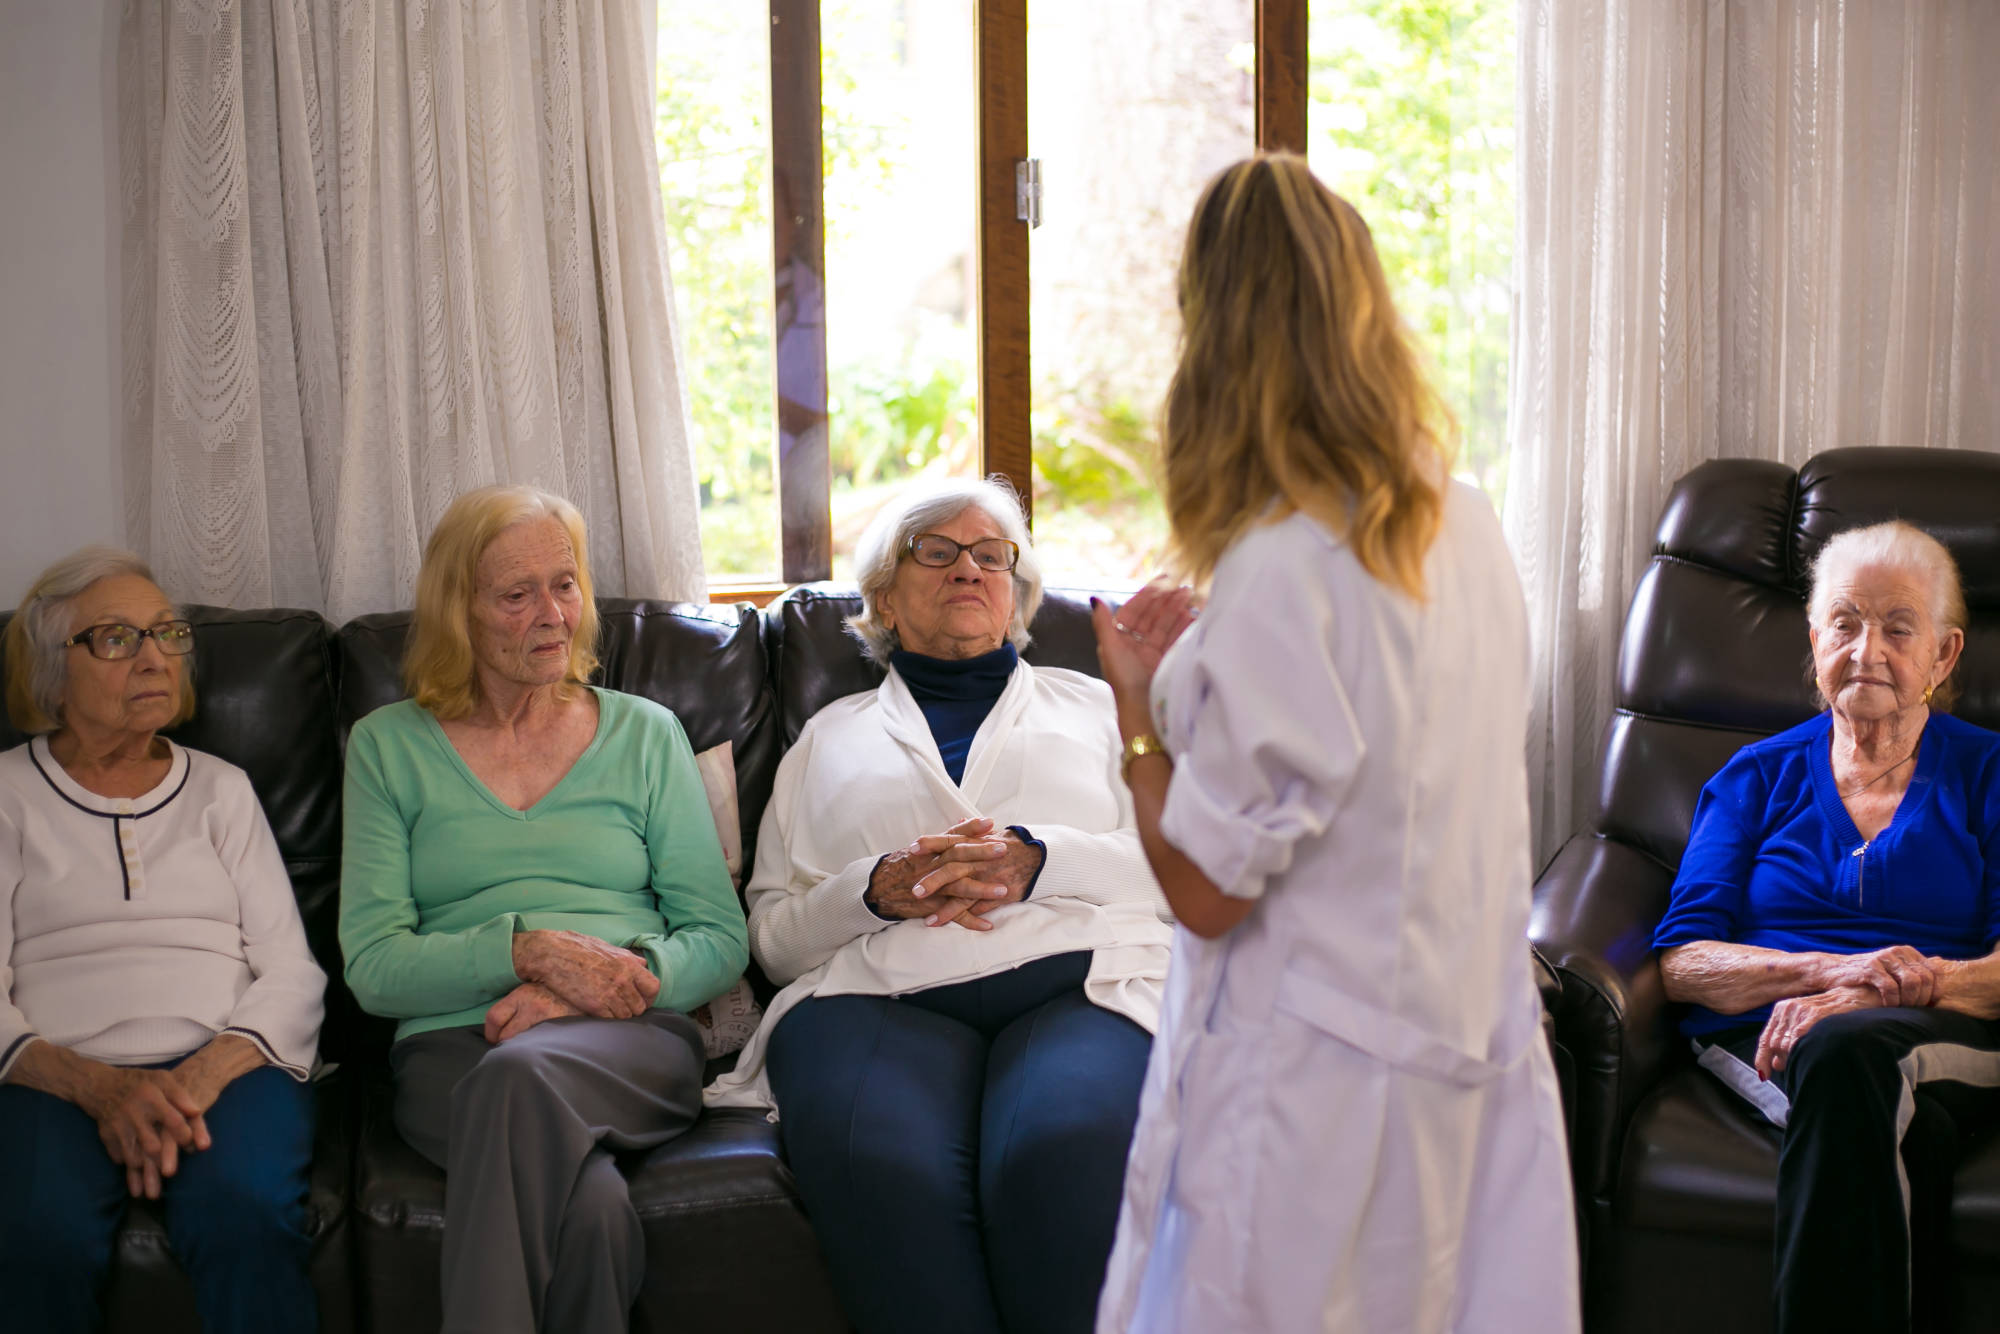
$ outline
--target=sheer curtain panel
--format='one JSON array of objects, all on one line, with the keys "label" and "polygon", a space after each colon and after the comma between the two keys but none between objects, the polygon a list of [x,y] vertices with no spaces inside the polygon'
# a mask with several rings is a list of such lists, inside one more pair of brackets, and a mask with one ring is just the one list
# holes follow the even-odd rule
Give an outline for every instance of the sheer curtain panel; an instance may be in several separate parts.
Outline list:
[{"label": "sheer curtain panel", "polygon": [[1622,620],[1668,489],[1694,464],[1720,455],[1800,462],[1822,449],[1863,444],[2000,449],[2000,251],[1990,236],[2000,209],[2000,3],[1972,0],[1872,5],[1829,0],[1523,0],[1518,91],[1518,305],[1510,388],[1511,469],[1505,511],[1534,626],[1534,696],[1529,746],[1539,856],[1590,820]]},{"label": "sheer curtain panel", "polygon": [[127,531],[177,597],[222,604],[310,606],[336,619],[409,604],[423,539],[446,504],[465,488],[497,481],[530,483],[569,497],[585,513],[601,592],[698,600],[705,595],[680,353],[665,249],[642,14],[627,0],[130,0],[122,15],[119,68],[125,300]]}]

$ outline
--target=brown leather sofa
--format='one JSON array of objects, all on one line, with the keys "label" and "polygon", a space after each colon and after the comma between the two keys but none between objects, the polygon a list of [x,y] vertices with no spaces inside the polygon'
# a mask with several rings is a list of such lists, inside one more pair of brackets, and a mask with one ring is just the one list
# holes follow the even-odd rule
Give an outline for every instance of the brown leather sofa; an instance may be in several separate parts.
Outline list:
[{"label": "brown leather sofa", "polygon": [[[1972,622],[1962,663],[1959,716],[1988,727],[2000,726],[2000,454],[1870,447],[1824,452],[1799,470],[1760,461],[1713,461],[1692,471],[1674,489],[1659,524],[1655,554],[1631,602],[1616,677],[1616,714],[1605,739],[1595,822],[1563,847],[1538,881],[1530,939],[1561,976],[1557,1040],[1573,1064],[1572,1157],[1586,1236],[1586,1324],[1593,1331],[1730,1334],[1768,1329],[1777,1135],[1696,1067],[1664,994],[1650,935],[1663,913],[1701,786],[1739,746],[1807,719],[1817,706],[1809,681],[1804,595],[1807,563],[1834,532],[1900,516],[1948,544],[1961,566]],[[1952,1218],[1959,1273],[1959,1330],[2000,1329],[2000,1138],[1971,1148],[1958,1173]]]}]

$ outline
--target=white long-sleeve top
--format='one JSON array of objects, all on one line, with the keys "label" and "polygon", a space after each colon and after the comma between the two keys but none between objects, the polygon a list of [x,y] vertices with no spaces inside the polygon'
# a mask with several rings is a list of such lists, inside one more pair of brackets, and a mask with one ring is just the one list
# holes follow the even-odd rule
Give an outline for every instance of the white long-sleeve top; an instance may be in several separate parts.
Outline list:
[{"label": "white long-sleeve top", "polygon": [[[961,783],[951,780],[920,707],[893,669],[878,689],[838,700],[813,717],[781,762],[760,829],[755,865],[747,890],[751,951],[773,981],[784,985],[734,1071],[709,1086],[711,1105],[771,1106],[773,1100],[763,1070],[765,1040],[788,1009],[806,996],[842,994],[896,995],[997,973],[1037,958],[1081,950],[1093,952],[1084,992],[1092,1002],[1154,1029],[1170,953],[1171,917],[1139,844],[1130,798],[1119,776],[1120,743],[1109,687],[1085,674],[1020,662],[972,742]],[[1023,827],[1046,847],[1045,862],[1029,898],[990,912],[991,932],[878,918],[863,900],[872,871],[882,856],[974,816]]]},{"label": "white long-sleeve top", "polygon": [[110,1064],[133,1065],[173,1061],[227,1031],[252,1040],[268,1061],[303,1081],[313,1065],[323,1010],[324,975],[310,952],[279,849],[245,772],[223,760],[169,743],[171,763],[164,781],[142,797],[106,799],[71,780],[40,737],[0,754],[0,1078],[36,1038]]}]

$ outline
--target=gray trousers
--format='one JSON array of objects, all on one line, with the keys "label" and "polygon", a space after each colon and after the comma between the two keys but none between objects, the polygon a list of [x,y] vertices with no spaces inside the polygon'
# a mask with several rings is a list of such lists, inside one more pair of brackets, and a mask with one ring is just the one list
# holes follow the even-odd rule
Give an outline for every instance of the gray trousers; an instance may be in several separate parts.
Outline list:
[{"label": "gray trousers", "polygon": [[448,1173],[442,1266],[443,1334],[625,1334],[644,1273],[645,1248],[641,1224],[611,1154],[652,1148],[687,1130],[701,1111],[702,1045],[693,1021],[674,1011],[654,1010],[628,1021],[575,1016],[549,1020],[499,1045],[488,1045],[479,1026],[437,1030],[408,1037],[391,1048],[396,1127],[409,1144]]}]

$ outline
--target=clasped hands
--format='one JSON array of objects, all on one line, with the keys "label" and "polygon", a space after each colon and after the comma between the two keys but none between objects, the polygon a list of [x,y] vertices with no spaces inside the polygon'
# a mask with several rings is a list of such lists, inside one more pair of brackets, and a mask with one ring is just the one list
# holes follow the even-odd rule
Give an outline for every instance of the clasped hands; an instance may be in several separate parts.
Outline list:
[{"label": "clasped hands", "polygon": [[659,993],[660,984],[641,955],[583,933],[551,930],[518,931],[513,938],[514,972],[524,981],[486,1011],[484,1030],[487,1041],[497,1044],[551,1018],[580,1014],[603,1018],[630,1018],[645,1013]]},{"label": "clasped hands", "polygon": [[976,816],[956,824],[942,834],[922,836],[909,845],[883,857],[872,873],[864,899],[878,915],[905,920],[922,917],[929,927],[955,922],[971,930],[992,930],[986,914],[1022,899],[1042,864],[1044,852],[1007,829],[996,831],[992,819]]},{"label": "clasped hands", "polygon": [[1925,956],[1912,946],[1898,945],[1862,954],[1826,956],[1822,990],[1777,1001],[1760,1037],[1754,1063],[1760,1077],[1768,1080],[1774,1072],[1783,1070],[1793,1048],[1821,1019],[1840,1012],[1873,1007],[1928,1007],[1939,1001],[1943,981],[1952,964]]},{"label": "clasped hands", "polygon": [[163,1180],[175,1175],[183,1154],[210,1149],[213,1142],[204,1116],[242,1065],[261,1063],[260,1057],[247,1061],[237,1059],[249,1045],[243,1038],[225,1033],[172,1068],[125,1067],[93,1062],[77,1104],[93,1119],[108,1156],[125,1169],[128,1192],[135,1197],[159,1199]]}]

